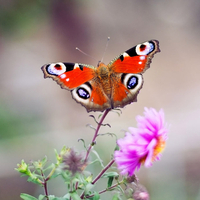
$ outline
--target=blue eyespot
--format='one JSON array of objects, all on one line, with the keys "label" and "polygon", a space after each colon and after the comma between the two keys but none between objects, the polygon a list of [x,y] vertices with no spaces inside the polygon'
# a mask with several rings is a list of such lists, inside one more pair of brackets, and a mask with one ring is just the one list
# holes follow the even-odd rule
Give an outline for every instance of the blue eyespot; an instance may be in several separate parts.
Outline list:
[{"label": "blue eyespot", "polygon": [[132,89],[136,87],[138,83],[138,78],[136,76],[132,76],[128,79],[127,83],[127,87],[128,89]]},{"label": "blue eyespot", "polygon": [[90,98],[90,94],[89,93],[86,89],[82,88],[79,88],[77,91],[78,96],[83,99],[87,99]]}]

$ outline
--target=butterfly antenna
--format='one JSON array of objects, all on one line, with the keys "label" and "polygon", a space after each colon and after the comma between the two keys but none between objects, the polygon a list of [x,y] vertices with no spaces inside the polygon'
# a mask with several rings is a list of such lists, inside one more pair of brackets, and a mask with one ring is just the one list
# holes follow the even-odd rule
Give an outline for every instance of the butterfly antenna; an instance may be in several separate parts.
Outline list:
[{"label": "butterfly antenna", "polygon": [[76,46],[76,50],[77,50],[83,54],[87,56],[96,60],[97,60],[97,59],[90,55],[86,53],[77,47]]},{"label": "butterfly antenna", "polygon": [[110,40],[110,37],[108,37],[107,40],[104,52],[102,58],[100,62],[103,62],[104,57],[107,50],[108,44]]}]

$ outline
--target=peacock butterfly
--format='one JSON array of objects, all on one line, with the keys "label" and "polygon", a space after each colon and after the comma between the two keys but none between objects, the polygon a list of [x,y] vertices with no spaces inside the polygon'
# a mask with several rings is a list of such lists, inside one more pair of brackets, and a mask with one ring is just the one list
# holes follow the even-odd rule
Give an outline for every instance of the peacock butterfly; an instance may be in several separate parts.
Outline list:
[{"label": "peacock butterfly", "polygon": [[64,62],[53,63],[42,66],[42,70],[44,74],[44,78],[51,78],[59,84],[63,88],[71,91],[72,97],[74,99],[83,106],[85,107],[88,112],[93,111],[103,111],[106,109],[112,109],[118,107],[123,107],[126,105],[137,101],[137,96],[143,84],[143,79],[142,75],[149,67],[154,54],[160,51],[159,46],[159,42],[156,40],[152,40],[139,44],[126,51],[115,58],[107,65],[101,62],[99,62],[97,67],[89,65],[77,63],[62,63]]}]

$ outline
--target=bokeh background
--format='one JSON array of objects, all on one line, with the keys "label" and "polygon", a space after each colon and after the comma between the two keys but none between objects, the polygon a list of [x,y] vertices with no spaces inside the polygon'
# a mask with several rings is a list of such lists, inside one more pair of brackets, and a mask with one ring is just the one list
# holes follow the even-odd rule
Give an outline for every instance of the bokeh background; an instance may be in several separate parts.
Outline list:
[{"label": "bokeh background", "polygon": [[[85,126],[89,124],[96,125],[83,106],[76,103],[71,97],[70,92],[63,90],[53,81],[49,79],[44,79],[40,67],[46,63],[59,61],[84,63],[96,66],[104,52],[107,36],[111,38],[104,60],[106,64],[122,52],[139,43],[152,39],[160,40],[161,53],[155,55],[151,67],[144,75],[144,85],[138,97],[138,102],[127,106],[123,109],[120,117],[115,113],[110,113],[107,117],[105,122],[110,124],[112,128],[102,128],[100,133],[112,132],[117,134],[119,138],[123,136],[128,127],[136,125],[135,116],[142,115],[144,107],[153,107],[157,109],[164,108],[166,120],[170,125],[169,139],[161,160],[148,169],[142,168],[137,174],[141,182],[148,190],[152,200],[171,200],[175,199],[188,200],[200,200],[200,89],[200,66],[199,62],[200,54],[200,0],[176,0],[172,1],[150,0],[109,0],[54,0],[0,0],[0,7],[0,200],[18,200],[21,192],[37,196],[43,191],[35,185],[27,182],[25,177],[21,178],[19,174],[14,169],[23,158],[27,162],[40,159],[47,155],[50,163],[54,161],[54,149],[60,150],[65,145],[82,151],[83,145],[77,140],[82,137],[88,145],[93,135],[93,130]],[[109,160],[115,146],[115,140],[108,136],[98,137],[95,148],[104,159],[105,165]],[[49,185],[50,194],[61,196],[65,194],[66,189],[61,180],[55,181]],[[97,59],[93,59],[78,52],[74,47],[78,47]],[[99,173],[94,166],[94,174]],[[110,199],[107,195],[101,199]],[[98,117],[99,113],[91,113]],[[103,183],[100,188],[104,188]]]}]

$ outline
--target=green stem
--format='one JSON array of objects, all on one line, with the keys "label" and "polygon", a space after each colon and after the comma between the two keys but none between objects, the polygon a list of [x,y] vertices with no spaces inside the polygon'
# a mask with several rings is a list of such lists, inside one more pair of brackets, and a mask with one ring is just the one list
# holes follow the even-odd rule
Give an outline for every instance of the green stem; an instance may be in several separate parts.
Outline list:
[{"label": "green stem", "polygon": [[51,171],[45,180],[46,181],[48,181],[54,173],[58,166],[57,163],[55,166]]}]

